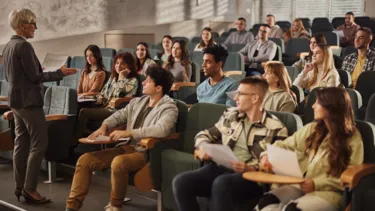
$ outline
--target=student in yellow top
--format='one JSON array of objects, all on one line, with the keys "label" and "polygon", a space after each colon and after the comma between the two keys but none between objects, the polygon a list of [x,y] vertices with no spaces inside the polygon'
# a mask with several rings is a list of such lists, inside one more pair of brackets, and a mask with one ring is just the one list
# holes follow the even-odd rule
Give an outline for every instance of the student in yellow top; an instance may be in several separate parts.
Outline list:
[{"label": "student in yellow top", "polygon": [[[289,185],[279,186],[264,195],[259,201],[256,209],[264,211],[288,210],[293,211],[316,211],[320,210],[329,211],[336,211],[342,206],[343,198],[343,188],[340,184],[340,176],[348,167],[362,163],[364,155],[363,143],[361,135],[355,124],[351,100],[346,90],[342,88],[331,87],[329,88],[321,88],[316,91],[317,100],[313,106],[315,122],[308,124],[283,141],[277,141],[272,145],[297,152],[296,153],[298,161],[305,180],[301,185]],[[272,167],[268,161],[268,157],[266,153],[262,153],[260,166]]]},{"label": "student in yellow top", "polygon": [[373,35],[372,30],[366,27],[362,27],[358,29],[358,30],[355,36],[354,42],[354,46],[358,49],[357,52],[346,56],[344,59],[341,69],[346,71],[351,74],[352,83],[352,87],[355,88],[356,86],[359,75],[364,71],[373,71],[375,66],[374,67],[375,61],[375,52],[369,47],[372,40]]}]

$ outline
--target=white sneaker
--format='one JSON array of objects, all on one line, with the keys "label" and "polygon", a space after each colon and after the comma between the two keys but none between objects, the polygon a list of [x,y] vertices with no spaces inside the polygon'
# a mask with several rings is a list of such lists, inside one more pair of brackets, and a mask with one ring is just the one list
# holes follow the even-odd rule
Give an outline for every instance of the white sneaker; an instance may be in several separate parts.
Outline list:
[{"label": "white sneaker", "polygon": [[121,211],[124,209],[116,207],[112,206],[109,204],[104,208],[105,210],[106,211]]}]

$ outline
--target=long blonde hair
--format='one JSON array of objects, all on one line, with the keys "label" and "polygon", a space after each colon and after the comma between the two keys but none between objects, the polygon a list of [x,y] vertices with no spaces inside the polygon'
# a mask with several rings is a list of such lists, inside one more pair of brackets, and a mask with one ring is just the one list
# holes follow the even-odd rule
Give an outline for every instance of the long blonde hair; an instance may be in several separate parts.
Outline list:
[{"label": "long blonde hair", "polygon": [[294,101],[297,102],[296,97],[294,93],[291,89],[292,85],[292,83],[286,68],[282,63],[278,62],[267,62],[264,69],[266,70],[264,71],[268,71],[279,78],[278,85],[279,88],[286,92],[290,93],[292,96]]},{"label": "long blonde hair", "polygon": [[[324,57],[323,64],[322,69],[323,67],[323,74],[321,79],[323,79],[328,75],[329,71],[333,70],[335,69],[334,65],[332,49],[331,51],[330,47],[326,44],[319,44],[314,48],[319,48],[323,51]],[[318,72],[318,68],[316,67],[314,67],[314,69],[312,73],[312,76],[308,82],[308,84],[307,88],[310,89],[317,81]]]}]

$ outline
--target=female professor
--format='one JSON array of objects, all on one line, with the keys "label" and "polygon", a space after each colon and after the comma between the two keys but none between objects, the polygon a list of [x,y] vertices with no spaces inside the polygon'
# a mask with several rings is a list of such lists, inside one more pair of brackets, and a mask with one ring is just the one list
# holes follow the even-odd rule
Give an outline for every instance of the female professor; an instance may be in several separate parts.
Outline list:
[{"label": "female professor", "polygon": [[43,72],[42,68],[39,62],[32,46],[27,40],[34,37],[35,30],[37,29],[36,22],[36,17],[34,13],[27,9],[12,11],[9,16],[10,25],[16,34],[12,36],[10,40],[3,49],[4,69],[9,86],[8,97],[8,104],[14,114],[15,126],[15,136],[14,156],[13,160],[14,164],[14,172],[16,185],[15,194],[18,200],[21,195],[25,198],[26,202],[42,204],[47,203],[51,200],[42,196],[36,191],[40,165],[48,144],[47,130],[46,126],[45,115],[43,109],[43,86],[42,82],[61,80],[64,76],[76,73],[76,69],[70,68],[62,67],[55,72]]}]

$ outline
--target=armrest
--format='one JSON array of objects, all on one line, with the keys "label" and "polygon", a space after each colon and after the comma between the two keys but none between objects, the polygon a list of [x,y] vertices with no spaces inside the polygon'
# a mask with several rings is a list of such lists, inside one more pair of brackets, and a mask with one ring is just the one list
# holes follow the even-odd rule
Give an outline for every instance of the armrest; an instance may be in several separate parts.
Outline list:
[{"label": "armrest", "polygon": [[347,169],[342,173],[340,178],[342,187],[343,186],[347,186],[351,189],[355,188],[360,180],[364,177],[375,173],[375,164],[361,164],[349,168]]},{"label": "armrest", "polygon": [[122,104],[120,103],[129,102],[135,97],[131,96],[126,96],[128,97],[119,98],[115,98],[111,99],[111,101],[109,103],[110,106],[115,108],[120,106]]},{"label": "armrest", "polygon": [[50,115],[46,115],[46,121],[50,121],[61,120],[66,120],[68,119],[68,115],[58,114],[52,114]]},{"label": "armrest", "polygon": [[235,71],[224,71],[224,75],[228,77],[232,75],[242,75],[243,72],[241,71],[237,71],[233,70]]},{"label": "armrest", "polygon": [[162,139],[156,138],[147,138],[141,139],[141,146],[145,148],[147,150],[152,149],[155,145],[157,143],[162,141],[163,140],[174,140],[179,138],[180,134],[178,133],[172,133],[172,134],[165,138],[160,138]]},{"label": "armrest", "polygon": [[8,97],[6,96],[0,96],[0,101],[8,101]]},{"label": "armrest", "polygon": [[3,114],[4,119],[9,121],[14,119],[14,116],[12,111],[8,111]]},{"label": "armrest", "polygon": [[171,91],[177,91],[182,87],[195,87],[196,84],[193,82],[180,82],[176,83],[173,83],[172,88],[171,86]]}]

